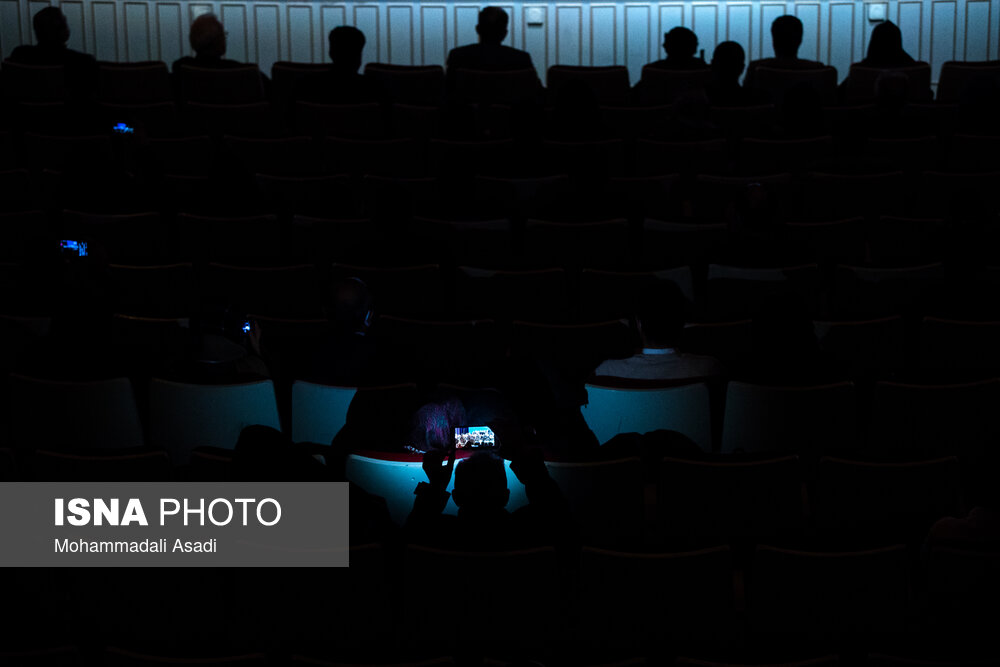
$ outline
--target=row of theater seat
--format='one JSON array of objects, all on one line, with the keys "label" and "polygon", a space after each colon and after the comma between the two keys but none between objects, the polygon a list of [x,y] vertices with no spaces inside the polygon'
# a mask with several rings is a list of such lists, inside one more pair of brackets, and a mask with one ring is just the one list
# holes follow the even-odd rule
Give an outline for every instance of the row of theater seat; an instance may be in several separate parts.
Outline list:
[{"label": "row of theater seat", "polygon": [[[147,61],[130,63],[103,62],[99,65],[95,91],[97,99],[122,104],[139,104],[171,100],[178,94],[182,101],[214,103],[244,103],[265,100],[265,92],[257,65],[220,69],[184,66],[177,91],[163,62]],[[382,88],[387,99],[401,103],[442,104],[446,101],[444,69],[439,66],[410,67],[368,62],[363,73]],[[632,97],[628,70],[625,66],[581,67],[556,65],[547,69],[547,86],[554,91],[569,82],[583,82],[602,104],[626,104]],[[65,99],[67,83],[61,67],[32,66],[3,61],[3,90],[7,98],[35,102]],[[489,101],[510,103],[531,92],[538,81],[534,70],[503,72],[461,72],[454,75],[457,92],[492,90]],[[274,100],[286,101],[305,91],[322,94],[323,88],[330,85],[329,65],[280,61],[271,66]],[[787,87],[805,81],[816,87],[825,103],[837,104],[837,70],[831,67],[805,71],[763,68],[756,85],[777,99]],[[707,68],[690,71],[645,67],[642,73],[643,86],[656,100],[669,102],[683,92],[704,89],[712,83],[712,72]],[[967,87],[975,80],[998,75],[1000,63],[994,61],[978,62],[949,61],[942,64],[938,82],[937,101],[952,103],[960,101]],[[867,101],[875,98],[875,82],[882,69],[853,65],[849,74],[850,85],[845,92],[848,101]],[[931,85],[931,67],[926,63],[900,68],[910,81],[911,97],[924,100]]]},{"label": "row of theater seat", "polygon": [[[183,609],[189,633],[210,620],[209,638],[226,637],[236,645],[261,647],[261,636],[277,645],[318,647],[328,655],[368,649],[366,664],[377,664],[383,641],[414,651],[496,650],[506,655],[548,653],[556,664],[587,665],[607,651],[618,657],[650,655],[651,664],[705,665],[734,664],[672,660],[668,656],[719,648],[719,642],[729,641],[733,654],[751,640],[770,649],[772,655],[828,655],[846,645],[844,664],[865,664],[864,654],[879,647],[909,648],[929,661],[913,663],[870,657],[871,665],[938,664],[927,654],[929,645],[961,655],[975,647],[992,657],[996,651],[986,636],[996,613],[987,611],[978,616],[966,605],[990,602],[997,582],[987,574],[998,555],[932,547],[924,564],[912,565],[902,545],[861,551],[804,551],[762,545],[742,559],[724,546],[693,551],[634,553],[588,548],[567,555],[545,547],[514,552],[471,554],[409,545],[399,552],[368,544],[350,549],[350,570],[259,572],[238,571],[162,575],[159,583],[137,574],[120,573],[121,599],[131,601],[170,585],[175,592],[204,595],[204,604],[184,607],[172,595],[142,618],[100,599],[91,602],[106,625],[96,635],[107,637],[112,627],[141,645],[142,638],[164,634],[154,624]],[[52,615],[61,620],[88,603],[82,597],[101,581],[77,575],[80,581]],[[475,609],[477,615],[451,634],[441,632],[441,618]],[[111,664],[152,664],[140,654],[111,652]],[[813,662],[788,664],[841,665],[833,656]],[[516,617],[519,629],[497,632]],[[950,634],[964,625],[961,643]],[[346,664],[335,660],[303,664]]]},{"label": "row of theater seat", "polygon": [[[656,389],[587,385],[589,401],[583,408],[583,417],[599,441],[604,444],[618,434],[671,429],[683,434],[704,451],[769,453],[792,451],[813,462],[822,453],[841,453],[877,459],[902,460],[952,455],[974,458],[997,434],[989,414],[1000,388],[996,379],[963,384],[922,385],[882,382],[869,391],[858,391],[851,382],[795,387],[777,387],[730,381],[723,401],[713,401],[708,387],[702,383]],[[186,384],[154,378],[142,392],[149,404],[140,411],[130,381],[125,378],[85,382],[51,381],[16,375],[9,379],[8,442],[17,447],[120,448],[148,444],[168,450],[175,465],[187,463],[191,450],[199,446],[233,448],[244,425],[283,426],[271,380],[229,385]],[[359,390],[297,381],[291,386],[290,413],[285,416],[286,429],[294,440],[329,444],[346,423],[349,406]],[[405,386],[361,389],[368,401],[385,400],[408,390]],[[44,414],[64,414],[64,421],[44,420]],[[408,443],[385,442],[387,450],[399,448]]]}]

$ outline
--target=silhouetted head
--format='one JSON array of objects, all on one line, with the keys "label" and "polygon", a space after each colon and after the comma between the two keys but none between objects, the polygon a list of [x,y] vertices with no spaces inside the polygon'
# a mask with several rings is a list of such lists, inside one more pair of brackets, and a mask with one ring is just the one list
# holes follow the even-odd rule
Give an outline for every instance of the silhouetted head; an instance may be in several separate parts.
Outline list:
[{"label": "silhouetted head", "polygon": [[675,283],[667,281],[657,281],[642,288],[638,297],[636,316],[637,329],[644,347],[666,348],[676,345],[684,328],[686,303],[683,293]]},{"label": "silhouetted head", "polygon": [[697,50],[698,44],[698,39],[695,33],[687,28],[678,26],[673,28],[664,35],[663,47],[668,57],[683,60],[694,56]]},{"label": "silhouetted head", "polygon": [[716,80],[727,82],[736,82],[745,69],[745,51],[739,43],[732,41],[724,41],[715,48],[711,63],[711,69]]},{"label": "silhouetted head", "polygon": [[507,37],[509,18],[505,10],[499,7],[489,6],[480,11],[476,28],[476,31],[482,44],[491,44],[498,45]]},{"label": "silhouetted head", "polygon": [[329,36],[329,54],[335,68],[356,72],[361,66],[363,50],[367,41],[363,32],[355,27],[347,26],[340,26],[330,31]]},{"label": "silhouetted head", "polygon": [[216,16],[209,14],[202,14],[192,23],[189,35],[190,45],[198,56],[204,58],[220,58],[226,53],[226,33],[223,26]]},{"label": "silhouetted head", "polygon": [[33,27],[39,46],[49,47],[56,46],[63,46],[69,38],[70,33],[66,19],[59,8],[50,6],[42,9],[33,16]]},{"label": "silhouetted head", "polygon": [[506,506],[510,494],[507,484],[505,467],[502,459],[488,451],[478,451],[469,458],[462,461],[455,467],[452,497],[461,512],[493,512],[501,510]]},{"label": "silhouetted head", "polygon": [[885,21],[875,26],[872,31],[866,55],[866,59],[876,64],[887,61],[891,62],[897,59],[903,52],[901,29],[890,21]]},{"label": "silhouetted head", "polygon": [[368,287],[361,279],[352,277],[338,280],[331,286],[329,313],[329,317],[333,325],[340,331],[360,333],[364,333],[370,328],[374,318],[374,303],[372,295]]},{"label": "silhouetted head", "polygon": [[803,38],[803,24],[798,18],[792,15],[784,15],[775,19],[771,24],[772,45],[776,56],[780,58],[796,58]]}]

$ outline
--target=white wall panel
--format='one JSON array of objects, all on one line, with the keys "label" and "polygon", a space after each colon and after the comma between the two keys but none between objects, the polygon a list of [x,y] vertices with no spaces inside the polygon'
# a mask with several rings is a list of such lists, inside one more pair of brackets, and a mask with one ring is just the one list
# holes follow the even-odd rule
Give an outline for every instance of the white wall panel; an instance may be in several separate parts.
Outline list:
[{"label": "white wall panel", "polygon": [[930,63],[934,72],[940,71],[941,64],[956,57],[957,35],[957,2],[950,0],[931,0],[931,44]]},{"label": "white wall panel", "polygon": [[76,0],[68,2],[61,2],[59,6],[65,17],[70,31],[70,37],[67,43],[67,47],[81,51],[87,51],[88,49],[86,30],[85,11],[84,3]]},{"label": "white wall panel", "polygon": [[965,5],[966,15],[964,25],[965,30],[963,47],[960,58],[971,61],[988,60],[990,51],[990,43],[991,11],[990,2],[986,0],[968,1]]},{"label": "white wall panel", "polygon": [[146,2],[126,2],[124,6],[125,24],[125,58],[130,61],[142,61],[151,59],[150,45],[151,41],[149,6]]},{"label": "white wall panel", "polygon": [[556,20],[556,42],[555,47],[556,51],[555,64],[576,66],[583,65],[583,51],[584,40],[580,39],[583,32],[583,8],[579,5],[558,5],[555,12]]},{"label": "white wall panel", "polygon": [[438,6],[420,6],[420,22],[419,33],[421,37],[420,61],[413,64],[427,65],[444,64],[449,49],[447,38],[448,29],[447,22],[447,6],[442,5]]},{"label": "white wall panel", "polygon": [[286,6],[286,19],[287,33],[286,42],[288,46],[288,59],[295,62],[313,62],[316,54],[316,44],[313,16],[313,8],[309,5],[295,4]]},{"label": "white wall panel", "polygon": [[587,65],[594,66],[618,63],[617,53],[618,33],[617,8],[613,5],[592,5],[588,8],[590,12],[589,57]]},{"label": "white wall panel", "polygon": [[[162,60],[168,63],[190,52],[187,36],[191,20],[206,12],[218,13],[228,32],[228,58],[258,63],[265,72],[275,60],[327,62],[327,33],[338,25],[356,25],[368,38],[362,62],[380,61],[401,64],[444,64],[449,49],[478,40],[475,30],[479,9],[487,2],[445,3],[441,0],[356,0],[331,3],[302,0],[67,0],[61,4],[71,30],[70,47],[88,52],[103,60]],[[867,20],[865,0],[807,0],[785,2],[778,0],[670,0],[655,3],[623,0],[597,0],[593,3],[574,0],[522,0],[502,5],[512,18],[506,43],[529,52],[542,75],[550,64],[626,65],[634,82],[646,63],[663,57],[662,34],[679,24],[694,29],[709,61],[714,47],[724,39],[742,43],[749,59],[773,56],[769,31],[772,20],[789,12],[801,18],[805,27],[801,56],[831,63],[843,77],[852,63],[863,57],[874,23]],[[1000,59],[1000,0],[872,0],[884,5],[903,32],[904,46],[914,57],[933,63],[935,81],[942,62],[952,59]],[[15,46],[33,41],[30,25],[32,13],[49,4],[47,0],[0,0],[0,53],[6,57]],[[528,24],[528,9],[532,10],[532,25]]]},{"label": "white wall panel", "polygon": [[718,41],[718,31],[720,19],[718,4],[696,3],[692,5],[692,29],[698,37],[699,49],[705,52],[706,61],[710,61],[713,50]]}]

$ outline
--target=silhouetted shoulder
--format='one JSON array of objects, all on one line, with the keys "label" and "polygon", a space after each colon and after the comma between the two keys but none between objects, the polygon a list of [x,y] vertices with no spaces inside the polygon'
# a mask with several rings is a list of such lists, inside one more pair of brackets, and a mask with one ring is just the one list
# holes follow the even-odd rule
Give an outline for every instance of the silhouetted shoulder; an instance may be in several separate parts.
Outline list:
[{"label": "silhouetted shoulder", "polygon": [[524,69],[534,67],[530,55],[524,51],[502,45],[496,45],[472,44],[455,48],[449,54],[447,66],[451,68],[481,70],[495,70],[493,71]]},{"label": "silhouetted shoulder", "polygon": [[63,65],[73,67],[92,67],[96,69],[96,60],[92,55],[66,48],[45,48],[34,45],[23,45],[15,48],[8,59],[12,62],[29,65]]},{"label": "silhouetted shoulder", "polygon": [[212,69],[228,69],[245,66],[245,63],[223,58],[204,58],[185,56],[175,61],[172,65],[172,70],[175,74],[180,67],[191,66]]}]

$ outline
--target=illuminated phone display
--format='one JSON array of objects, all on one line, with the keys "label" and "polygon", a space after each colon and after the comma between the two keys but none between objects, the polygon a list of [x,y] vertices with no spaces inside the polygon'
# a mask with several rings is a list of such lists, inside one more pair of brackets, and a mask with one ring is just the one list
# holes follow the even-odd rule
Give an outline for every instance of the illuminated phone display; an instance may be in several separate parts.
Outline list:
[{"label": "illuminated phone display", "polygon": [[456,448],[485,448],[496,447],[496,442],[494,433],[488,426],[476,426],[472,427],[459,427],[455,429],[455,442]]}]

